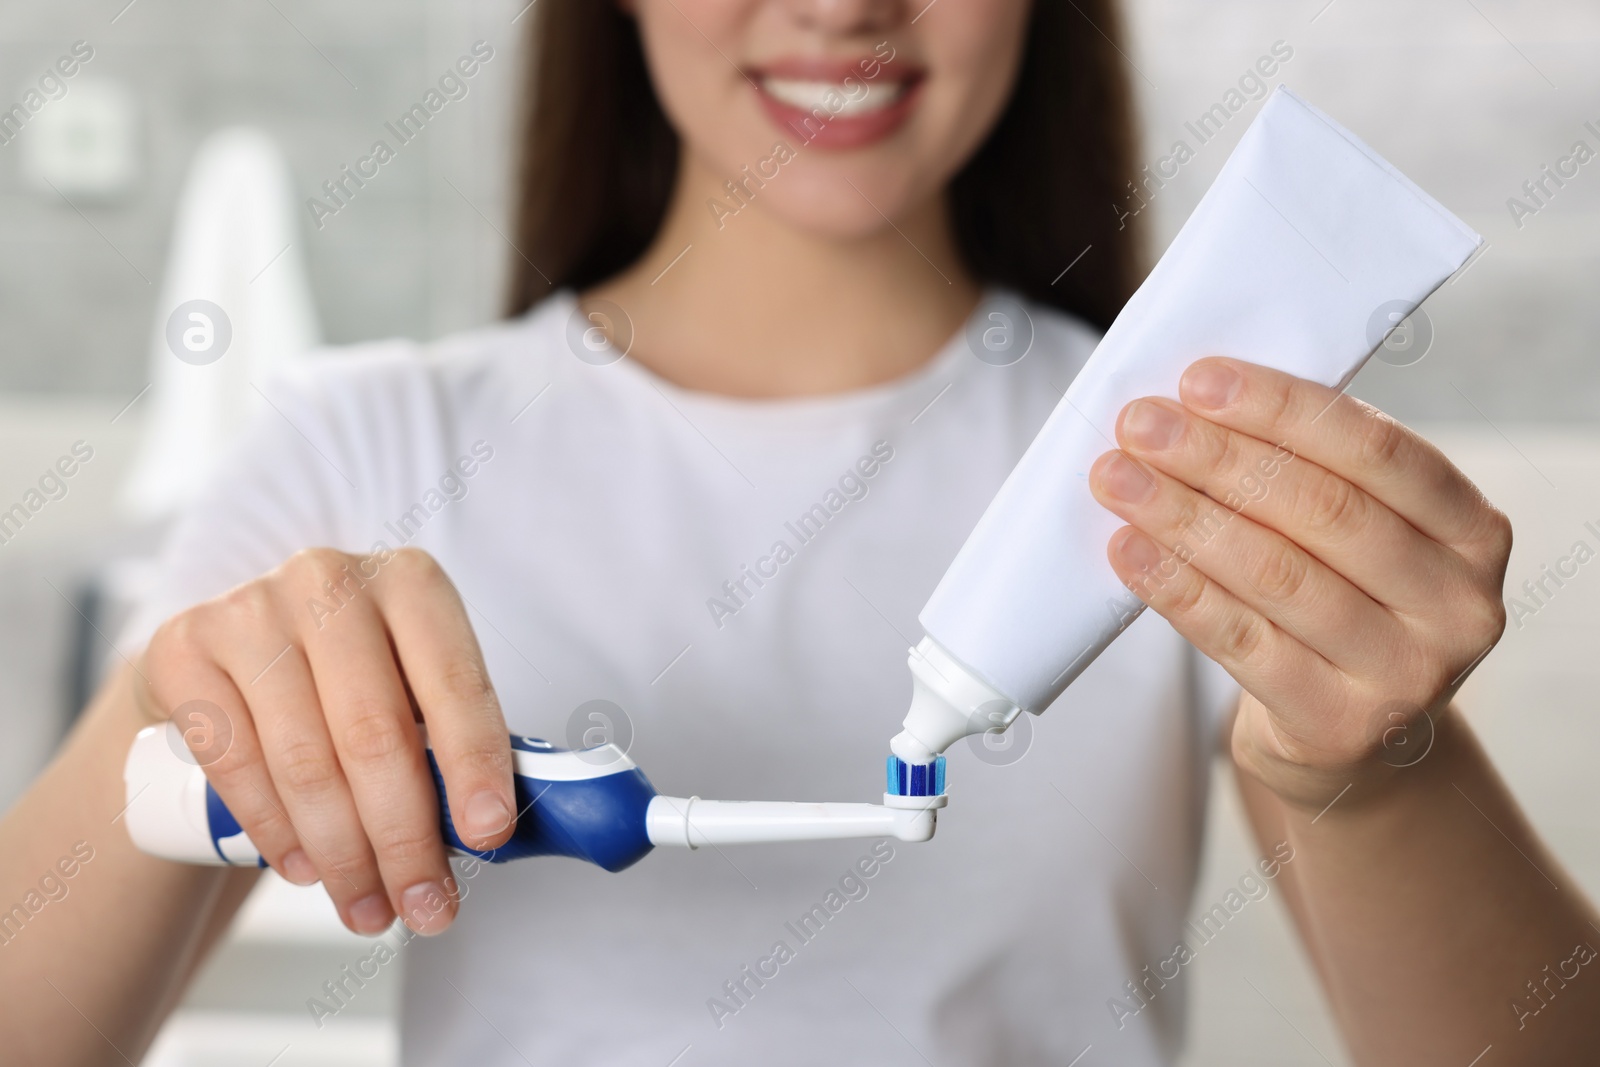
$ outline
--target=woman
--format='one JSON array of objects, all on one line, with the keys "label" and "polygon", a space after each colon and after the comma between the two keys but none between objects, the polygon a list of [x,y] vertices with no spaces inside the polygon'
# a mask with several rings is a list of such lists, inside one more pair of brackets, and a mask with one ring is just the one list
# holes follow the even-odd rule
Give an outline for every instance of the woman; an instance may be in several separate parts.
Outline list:
[{"label": "woman", "polygon": [[[1202,360],[1185,378],[1183,401],[1132,404],[1090,480],[1099,499],[1129,523],[1107,546],[1113,566],[1152,606],[1045,719],[1026,753],[956,752],[957,806],[929,847],[844,843],[659,855],[619,876],[556,860],[452,874],[412,716],[425,720],[465,837],[492,848],[512,829],[507,730],[579,738],[591,725],[632,730],[632,751],[664,791],[733,797],[866,797],[906,701],[903,655],[918,606],[1136,281],[1138,253],[1111,207],[1136,165],[1112,5],[821,0],[547,0],[541,5],[511,320],[433,345],[371,344],[267,388],[274,407],[173,539],[162,588],[121,644],[146,647],[102,691],[62,753],[0,828],[8,902],[83,841],[70,899],[41,912],[9,943],[4,1035],[29,1063],[134,1059],[253,883],[254,873],[190,869],[137,855],[120,829],[121,764],[134,731],[196,706],[218,709],[225,739],[195,740],[210,779],[275,869],[302,885],[320,881],[353,931],[376,935],[398,916],[430,938],[404,939],[406,1063],[943,1062],[971,1064],[1170,1063],[1181,1043],[1186,931],[1211,754],[1227,735],[1262,857],[1238,883],[1250,899],[1282,888],[1358,1061],[1392,1063],[1572,1062],[1596,1042],[1598,983],[1575,982],[1535,1020],[1515,1005],[1593,935],[1594,914],[1530,830],[1449,701],[1504,625],[1499,592],[1511,536],[1506,520],[1433,448],[1367,406],[1230,360]],[[1206,493],[1218,498],[1280,441],[1294,450],[1261,500],[1170,581],[1147,581]],[[975,357],[966,329],[1019,295],[1036,336],[1027,357],[1002,367]],[[1186,641],[1224,667],[1245,692],[1224,714]],[[358,992],[346,985],[305,991],[319,1023]],[[1397,731],[1432,745],[1407,768],[1383,742]],[[796,533],[792,520],[834,496],[827,522]]]}]

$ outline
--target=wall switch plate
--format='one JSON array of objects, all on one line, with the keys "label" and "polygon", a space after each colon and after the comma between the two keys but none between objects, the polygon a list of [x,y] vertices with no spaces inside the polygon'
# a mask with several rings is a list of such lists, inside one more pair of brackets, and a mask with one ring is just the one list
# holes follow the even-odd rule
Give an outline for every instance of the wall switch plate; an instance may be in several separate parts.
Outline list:
[{"label": "wall switch plate", "polygon": [[114,200],[129,193],[139,176],[139,147],[138,110],[131,90],[122,81],[102,80],[72,80],[65,94],[38,111],[20,138],[22,175],[29,184],[43,192],[57,191],[71,199]]}]

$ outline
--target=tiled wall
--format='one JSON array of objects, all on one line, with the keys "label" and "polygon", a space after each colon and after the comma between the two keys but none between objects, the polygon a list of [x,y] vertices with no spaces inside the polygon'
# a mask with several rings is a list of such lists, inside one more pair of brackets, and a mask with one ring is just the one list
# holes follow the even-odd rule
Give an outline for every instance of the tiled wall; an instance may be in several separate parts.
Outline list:
[{"label": "tiled wall", "polygon": [[[70,0],[49,5],[13,4],[0,11],[0,97],[5,99],[76,39],[90,40],[97,52],[82,77],[116,78],[131,87],[140,106],[144,174],[134,194],[117,205],[73,207],[22,187],[15,145],[0,147],[0,391],[95,391],[127,394],[138,388],[165,242],[184,162],[205,132],[236,121],[260,125],[281,138],[304,196],[357,155],[474,40],[487,40],[498,52],[464,101],[452,105],[349,208],[303,239],[327,336],[336,342],[399,334],[432,338],[494,315],[508,248],[502,238],[510,119],[524,0],[343,0],[134,0]],[[1275,41],[1294,50],[1278,76],[1351,127],[1485,234],[1491,245],[1482,262],[1428,305],[1438,338],[1424,362],[1407,368],[1373,366],[1356,388],[1403,418],[1476,418],[1587,420],[1600,405],[1600,362],[1589,358],[1600,310],[1590,296],[1600,278],[1600,160],[1587,166],[1540,214],[1515,227],[1505,200],[1581,137],[1600,149],[1584,121],[1600,122],[1600,7],[1530,0],[1449,0],[1397,6],[1384,0],[1130,0],[1131,62],[1144,101],[1152,162]],[[1196,202],[1256,106],[1252,104],[1173,181],[1154,203],[1161,246]]]},{"label": "tiled wall", "polygon": [[502,262],[509,249],[477,210],[499,222],[504,185],[504,151],[524,20],[511,24],[523,5],[483,0],[312,3],[307,0],[147,0],[70,0],[50,5],[7,5],[0,12],[0,101],[6,105],[74,40],[89,41],[96,54],[75,79],[114,79],[130,87],[139,105],[142,175],[133,193],[116,203],[69,205],[53,192],[36,193],[22,179],[18,141],[0,148],[0,391],[91,391],[131,396],[145,381],[143,366],[173,211],[186,162],[207,132],[238,122],[262,127],[280,140],[303,198],[357,157],[477,39],[490,43],[496,56],[470,84],[469,96],[450,105],[343,211],[316,230],[305,213],[302,240],[327,338],[337,342],[395,335],[433,337],[486,320],[498,310]]},{"label": "tiled wall", "polygon": [[[357,156],[473,42],[484,39],[497,51],[463,100],[450,104],[351,204],[317,230],[305,214],[300,241],[327,337],[336,342],[399,334],[431,338],[491,318],[498,308],[508,247],[503,236],[510,135],[526,0],[132,0],[0,5],[0,109],[77,39],[91,42],[96,56],[75,79],[114,79],[138,101],[142,173],[128,196],[113,203],[70,203],[27,187],[19,167],[21,139],[0,147],[0,391],[19,403],[38,393],[114,399],[117,408],[146,382],[143,365],[172,215],[185,163],[206,133],[235,122],[262,126],[280,140],[303,198]],[[1505,201],[1581,138],[1600,150],[1585,121],[1600,127],[1600,6],[1528,0],[1439,0],[1397,7],[1382,0],[1127,0],[1132,37],[1127,59],[1145,111],[1146,160],[1156,160],[1279,41],[1294,52],[1275,75],[1350,126],[1482,232],[1490,243],[1479,261],[1428,303],[1437,338],[1428,357],[1411,367],[1370,364],[1355,389],[1406,419],[1476,421],[1493,436],[1509,422],[1592,421],[1600,407],[1600,362],[1592,354],[1600,310],[1600,158],[1588,164],[1537,214],[1515,225]],[[1152,202],[1159,248],[1196,203],[1254,111],[1252,102]]]},{"label": "tiled wall", "polygon": [[[1546,163],[1554,164],[1581,137],[1600,153],[1600,137],[1582,128],[1591,119],[1600,130],[1600,8],[1585,4],[1520,0],[1442,0],[1412,5],[1363,0],[1300,0],[1289,3],[1237,0],[1199,4],[1172,0],[1132,0],[1137,49],[1130,57],[1143,69],[1150,150],[1163,153],[1188,120],[1219,98],[1259,55],[1280,39],[1295,51],[1278,77],[1348,126],[1482,233],[1489,246],[1481,261],[1427,304],[1437,333],[1434,347],[1422,363],[1402,368],[1371,364],[1354,389],[1404,419],[1590,420],[1600,408],[1600,365],[1592,356],[1600,310],[1589,296],[1600,281],[1600,158],[1590,164],[1542,211],[1517,229],[1505,202]],[[1208,146],[1170,188],[1163,230],[1169,234],[1194,204],[1225,157],[1227,145]]]}]

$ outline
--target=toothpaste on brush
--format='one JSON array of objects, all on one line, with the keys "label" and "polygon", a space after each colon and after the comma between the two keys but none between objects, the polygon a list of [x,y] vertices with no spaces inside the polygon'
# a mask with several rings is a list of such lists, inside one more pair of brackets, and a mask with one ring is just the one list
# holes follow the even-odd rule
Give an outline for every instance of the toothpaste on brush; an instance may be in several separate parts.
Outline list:
[{"label": "toothpaste on brush", "polygon": [[1342,389],[1398,323],[1469,259],[1483,239],[1350,133],[1281,86],[1269,98],[1212,185],[1153,271],[1123,309],[980,520],[919,616],[926,636],[909,654],[914,696],[901,733],[892,739],[890,765],[923,766],[961,737],[1007,726],[1022,711],[1042,713],[1142,610],[1142,603],[1119,581],[1107,558],[1107,543],[1123,522],[1093,499],[1086,480],[1092,462],[1111,447],[1119,410],[1142,395],[1177,398],[1180,375],[1193,361],[1211,354],[1232,357]]}]

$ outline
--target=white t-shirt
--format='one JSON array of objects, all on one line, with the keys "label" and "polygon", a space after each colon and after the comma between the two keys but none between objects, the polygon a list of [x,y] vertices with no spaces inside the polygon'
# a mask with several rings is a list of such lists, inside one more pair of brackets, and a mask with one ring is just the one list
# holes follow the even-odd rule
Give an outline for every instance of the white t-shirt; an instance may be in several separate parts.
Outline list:
[{"label": "white t-shirt", "polygon": [[[263,388],[273,403],[169,542],[159,590],[124,635],[138,645],[163,617],[270,569],[301,547],[421,546],[441,561],[466,599],[511,729],[569,744],[622,710],[632,730],[631,753],[662,793],[733,799],[877,800],[883,759],[909,701],[906,649],[922,635],[915,617],[976,520],[1096,344],[1095,332],[1054,310],[1030,306],[1036,337],[1027,357],[1005,368],[978,360],[960,334],[915,374],[882,386],[820,398],[749,402],[682,390],[626,358],[610,363],[568,340],[576,299],[562,291],[520,319],[428,345],[386,341],[319,358]],[[668,1065],[733,1064],[1066,1064],[1092,1044],[1095,1063],[1167,1064],[1181,1044],[1184,977],[1139,1001],[1128,988],[1173,952],[1195,882],[1219,699],[1202,700],[1198,658],[1161,618],[1147,612],[1040,718],[1013,727],[1020,761],[958,745],[949,756],[950,803],[930,844],[854,841],[688,850],[660,848],[620,875],[562,858],[486,868],[471,879],[456,927],[405,948],[402,1029],[406,1065]]]}]

